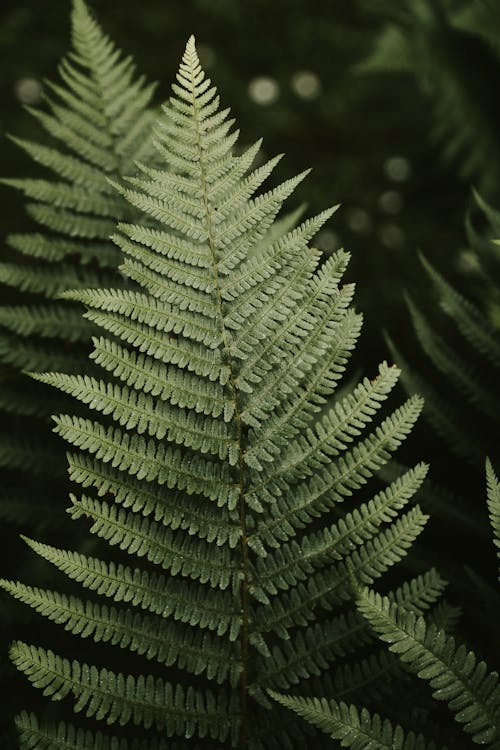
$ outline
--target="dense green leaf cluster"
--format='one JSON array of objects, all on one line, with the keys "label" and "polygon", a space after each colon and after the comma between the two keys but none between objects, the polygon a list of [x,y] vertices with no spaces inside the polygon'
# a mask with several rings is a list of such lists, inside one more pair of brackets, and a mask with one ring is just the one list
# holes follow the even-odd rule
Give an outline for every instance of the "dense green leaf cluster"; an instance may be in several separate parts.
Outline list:
[{"label": "dense green leaf cluster", "polygon": [[[422,312],[414,301],[409,299],[408,304],[415,333],[422,351],[435,373],[434,379],[420,372],[417,366],[411,366],[396,346],[391,344],[393,354],[404,370],[402,381],[408,391],[418,390],[425,398],[425,416],[440,438],[454,454],[476,466],[481,465],[492,446],[492,437],[498,427],[499,401],[495,386],[500,370],[500,335],[497,327],[480,308],[456,289],[423,258],[423,263],[444,318],[439,323]],[[476,425],[477,431],[471,432],[470,425]]]}]

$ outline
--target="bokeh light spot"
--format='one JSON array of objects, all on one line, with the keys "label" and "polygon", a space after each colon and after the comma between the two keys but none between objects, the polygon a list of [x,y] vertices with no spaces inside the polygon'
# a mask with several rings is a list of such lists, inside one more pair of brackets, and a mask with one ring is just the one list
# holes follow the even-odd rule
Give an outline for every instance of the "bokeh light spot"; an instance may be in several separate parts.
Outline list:
[{"label": "bokeh light spot", "polygon": [[41,84],[37,79],[29,77],[24,77],[15,82],[14,88],[14,92],[17,99],[24,104],[32,105],[38,103],[42,96],[42,88]]},{"label": "bokeh light spot", "polygon": [[257,104],[263,106],[268,106],[276,102],[280,94],[280,90],[278,82],[274,78],[267,76],[260,76],[251,80],[248,87],[248,93],[250,98]]},{"label": "bokeh light spot", "polygon": [[380,229],[378,233],[379,238],[383,245],[391,249],[397,250],[404,246],[405,239],[405,235],[402,229],[399,225],[392,223],[385,223]]},{"label": "bokeh light spot", "polygon": [[314,243],[319,249],[325,252],[332,252],[338,249],[341,245],[341,240],[340,236],[336,233],[330,230],[321,230],[317,236]]},{"label": "bokeh light spot", "polygon": [[318,97],[321,91],[321,81],[315,73],[311,71],[298,71],[293,76],[291,80],[291,85],[294,92],[298,97],[307,100],[312,100]]},{"label": "bokeh light spot", "polygon": [[403,182],[410,178],[411,172],[411,163],[406,157],[400,156],[390,156],[384,163],[384,172],[389,179],[396,182]]},{"label": "bokeh light spot", "polygon": [[378,202],[379,209],[387,214],[395,215],[401,211],[403,204],[403,199],[401,194],[395,190],[384,191],[379,197]]},{"label": "bokeh light spot", "polygon": [[360,234],[369,234],[372,229],[372,220],[370,214],[365,210],[361,208],[352,208],[347,212],[346,219],[347,224],[351,231]]}]

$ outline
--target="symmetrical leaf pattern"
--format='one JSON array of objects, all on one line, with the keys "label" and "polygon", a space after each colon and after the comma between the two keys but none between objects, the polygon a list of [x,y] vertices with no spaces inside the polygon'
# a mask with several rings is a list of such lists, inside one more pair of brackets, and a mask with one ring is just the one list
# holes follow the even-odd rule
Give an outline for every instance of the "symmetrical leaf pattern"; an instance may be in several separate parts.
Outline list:
[{"label": "symmetrical leaf pattern", "polygon": [[[266,691],[325,678],[331,663],[374,641],[359,615],[350,607],[352,575],[369,584],[403,558],[428,518],[411,502],[427,471],[421,463],[383,489],[375,477],[409,433],[422,408],[417,396],[390,413],[380,413],[398,378],[398,369],[383,363],[373,379],[365,378],[349,393],[325,408],[346,368],[360,330],[360,317],[350,306],[354,288],[341,283],[349,256],[341,250],[325,260],[309,243],[335,209],[328,210],[294,228],[276,216],[305,173],[263,192],[257,192],[278,160],[251,169],[260,144],[234,154],[237,132],[198,60],[193,38],[189,40],[169,101],[154,132],[163,167],[141,166],[141,175],[115,184],[113,189],[144,217],[136,223],[121,218],[113,239],[125,257],[120,269],[137,287],[76,290],[64,295],[87,305],[86,318],[101,329],[91,357],[101,373],[42,373],[35,379],[68,394],[81,405],[80,412],[57,415],[56,431],[70,446],[70,475],[85,491],[71,498],[71,516],[89,519],[93,533],[112,547],[101,558],[27,539],[28,546],[88,592],[80,597],[4,580],[4,588],[70,633],[145,657],[152,668],[138,675],[67,658],[49,649],[16,642],[11,653],[18,668],[51,699],[69,701],[77,712],[114,726],[121,740],[68,725],[50,726],[24,714],[19,719],[23,747],[51,747],[143,748],[139,741],[119,733],[126,723],[148,730],[149,748],[163,748],[165,736],[240,748],[296,748],[306,741],[300,720],[271,703]],[[444,584],[434,572],[405,584],[391,596],[422,613],[439,597]],[[352,683],[361,672],[366,686],[389,666],[375,656],[362,667],[352,666]],[[362,487],[367,499],[354,500]]]}]

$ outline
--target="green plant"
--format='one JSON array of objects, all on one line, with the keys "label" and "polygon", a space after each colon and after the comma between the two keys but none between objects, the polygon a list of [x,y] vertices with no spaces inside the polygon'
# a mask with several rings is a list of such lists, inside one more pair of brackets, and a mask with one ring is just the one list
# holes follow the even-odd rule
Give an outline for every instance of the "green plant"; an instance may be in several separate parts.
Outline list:
[{"label": "green plant", "polygon": [[[424,417],[441,445],[449,451],[450,459],[456,458],[453,471],[448,470],[440,481],[463,488],[463,482],[471,468],[479,473],[485,456],[494,450],[499,423],[499,402],[497,384],[500,367],[500,338],[498,326],[498,302],[500,291],[497,281],[499,264],[498,245],[489,238],[500,232],[500,216],[476,193],[476,202],[489,226],[480,233],[469,218],[467,224],[471,244],[476,250],[480,273],[468,294],[463,294],[421,255],[421,261],[430,283],[431,303],[424,307],[413,294],[406,297],[418,350],[407,358],[408,346],[402,348],[388,335],[387,340],[392,356],[402,369],[401,381],[408,393],[418,391],[425,399]],[[459,505],[451,498],[435,508],[437,515],[447,520],[447,504],[452,511],[460,507],[462,518],[457,514],[458,528],[486,536],[488,532],[487,518],[473,501]]]},{"label": "green plant", "polygon": [[[3,470],[3,485],[0,497],[0,514],[14,523],[45,523],[56,498],[65,495],[64,444],[51,435],[49,415],[64,407],[65,399],[24,375],[24,371],[52,369],[83,373],[90,370],[88,355],[94,326],[82,317],[80,306],[59,296],[64,290],[121,283],[116,270],[120,255],[109,239],[117,220],[133,217],[129,205],[110,183],[136,171],[136,160],[149,159],[152,149],[149,133],[152,114],[149,107],[154,88],[136,75],[132,60],[122,55],[94,22],[83,0],[74,0],[72,14],[72,50],[59,67],[61,83],[46,83],[45,109],[27,108],[39,123],[41,132],[50,138],[50,144],[15,138],[11,139],[37,163],[52,174],[52,178],[2,179],[3,184],[19,189],[29,201],[26,210],[40,230],[10,236],[7,241],[12,251],[12,260],[0,263],[0,279],[8,303],[0,306],[0,403],[2,427],[0,433],[0,465]],[[30,501],[36,491],[38,503]],[[40,484],[46,487],[41,497]]]},{"label": "green plant", "polygon": [[[92,532],[117,550],[98,558],[27,540],[36,553],[94,594],[92,600],[4,580],[3,588],[73,634],[105,644],[106,668],[64,657],[40,646],[16,642],[11,653],[16,666],[53,701],[65,700],[88,718],[119,727],[116,739],[99,731],[41,722],[26,713],[18,718],[22,747],[166,748],[165,736],[216,746],[293,748],[304,739],[300,722],[270,703],[266,689],[317,685],[332,662],[343,658],[344,692],[367,694],[382,672],[382,691],[395,666],[376,655],[349,668],[350,657],[372,640],[350,603],[352,574],[369,585],[405,556],[427,520],[417,505],[401,515],[427,474],[422,463],[370,497],[361,490],[406,438],[422,408],[416,396],[369,428],[397,381],[400,371],[383,363],[374,379],[366,378],[322,414],[322,407],[338,385],[360,332],[361,318],[350,307],[354,286],[340,284],[349,257],[341,250],[325,260],[309,243],[335,209],[328,210],[291,230],[274,219],[305,173],[261,194],[256,193],[278,162],[276,158],[251,171],[260,142],[234,156],[238,134],[199,63],[194,44],[190,38],[169,101],[154,133],[164,168],[141,167],[142,174],[114,187],[143,216],[141,222],[120,221],[113,239],[125,255],[120,271],[139,286],[133,289],[111,288],[67,291],[64,298],[86,304],[86,318],[104,331],[94,339],[92,358],[107,377],[63,373],[34,375],[36,381],[56,387],[89,407],[91,417],[66,414],[56,417],[56,432],[73,447],[68,457],[71,479],[87,491],[71,498],[70,516],[90,519]],[[397,588],[390,597],[423,611],[439,598],[444,582],[433,572]],[[136,671],[136,654],[150,662],[147,673]]]},{"label": "green plant", "polygon": [[[91,16],[83,0],[74,0],[72,11],[72,49],[59,67],[60,83],[45,83],[45,106],[40,109],[27,108],[39,125],[40,142],[16,138],[11,139],[46,173],[36,178],[2,180],[3,184],[21,191],[28,201],[26,207],[33,230],[6,238],[10,248],[0,265],[2,300],[0,308],[0,465],[2,472],[0,499],[2,563],[3,575],[27,575],[38,582],[46,582],[50,575],[41,565],[32,566],[18,541],[16,530],[71,534],[56,507],[63,507],[68,490],[64,442],[52,435],[50,415],[66,408],[67,398],[27,376],[26,370],[57,369],[67,372],[92,373],[93,366],[88,357],[95,326],[83,317],[81,305],[59,297],[66,289],[127,283],[117,270],[120,254],[109,238],[118,220],[134,217],[130,206],[109,183],[110,178],[121,181],[124,175],[136,172],[136,159],[149,160],[153,150],[149,135],[153,114],[149,107],[154,87],[137,75],[132,60],[122,55]],[[23,699],[1,649],[0,658],[0,691],[4,696],[1,725],[8,721],[12,704]],[[30,619],[25,616],[20,622],[13,607],[3,597],[1,631],[3,645],[22,627],[28,630]],[[73,529],[72,544],[79,544],[77,529]],[[0,731],[0,745],[9,742]]]},{"label": "green plant", "polygon": [[359,709],[354,705],[333,700],[282,695],[271,691],[270,695],[278,702],[327,734],[333,739],[339,740],[342,747],[351,747],[355,750],[411,750],[436,750],[436,744],[429,742],[420,734],[416,735],[412,732],[405,734],[400,725],[393,726],[389,720],[383,719],[377,714],[372,714],[365,708]]},{"label": "green plant", "polygon": [[[487,502],[490,520],[493,533],[493,540],[497,555],[498,560],[500,561],[500,484],[494,470],[489,458],[486,463],[487,491]],[[500,583],[500,567],[498,578]]]},{"label": "green plant", "polygon": [[[422,255],[421,262],[428,280],[430,294],[427,301],[414,292],[406,296],[417,350],[412,352],[411,344],[391,335],[386,337],[391,354],[402,370],[401,382],[407,393],[419,392],[425,400],[422,422],[429,427],[420,434],[428,440],[430,455],[438,450],[441,460],[434,474],[438,484],[450,489],[427,493],[425,486],[420,500],[425,511],[430,512],[435,521],[436,537],[449,535],[442,559],[438,559],[439,546],[431,543],[426,555],[453,583],[455,591],[476,623],[474,629],[484,641],[490,641],[492,654],[496,651],[497,629],[489,614],[500,604],[491,576],[491,564],[484,552],[489,534],[488,521],[485,506],[477,503],[475,488],[481,474],[484,458],[496,449],[500,409],[497,384],[500,371],[500,335],[498,326],[499,270],[498,244],[489,238],[500,232],[500,217],[477,193],[475,197],[483,219],[481,231],[469,215],[467,226],[471,245],[475,250],[477,269],[466,293],[460,291]],[[382,473],[387,480],[392,475],[387,469]]]},{"label": "green plant", "polygon": [[[372,629],[409,670],[430,685],[434,699],[446,702],[455,719],[462,727],[464,734],[471,736],[474,743],[493,748],[500,747],[500,687],[497,673],[488,671],[487,664],[442,628],[426,621],[423,615],[366,588],[357,592],[358,609]],[[378,714],[371,716],[366,708],[361,709],[331,700],[312,698],[303,698],[272,693],[275,699],[330,735],[342,740],[342,745],[361,750],[368,747],[405,749],[434,747],[412,733],[406,735],[399,725],[395,730],[388,720],[382,720]],[[486,465],[488,505],[494,534],[494,545],[499,549],[500,485],[489,460]]]}]

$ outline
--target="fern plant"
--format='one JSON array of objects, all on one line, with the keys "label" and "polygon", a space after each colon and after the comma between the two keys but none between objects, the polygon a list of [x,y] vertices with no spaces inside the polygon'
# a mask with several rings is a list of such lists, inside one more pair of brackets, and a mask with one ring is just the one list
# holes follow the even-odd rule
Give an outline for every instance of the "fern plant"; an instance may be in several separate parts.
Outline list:
[{"label": "fern plant", "polygon": [[[120,53],[91,16],[83,0],[74,0],[72,14],[72,51],[60,64],[61,83],[46,83],[46,109],[28,108],[52,143],[13,138],[14,142],[53,177],[38,179],[3,179],[2,183],[21,191],[26,196],[28,217],[39,226],[37,231],[13,235],[6,239],[12,251],[10,259],[0,263],[0,279],[8,303],[0,307],[1,416],[0,461],[5,476],[0,501],[0,512],[5,519],[26,523],[46,518],[57,496],[65,493],[63,444],[51,437],[49,417],[65,402],[50,389],[23,376],[25,370],[59,369],[68,372],[86,372],[93,325],[82,317],[79,304],[59,298],[63,290],[119,283],[116,270],[119,254],[109,239],[117,220],[131,218],[130,207],[108,182],[136,172],[135,162],[151,154],[149,133],[152,114],[149,107],[154,87],[136,75],[134,62]],[[27,500],[39,488],[41,478],[48,491],[36,506]]]},{"label": "fern plant", "polygon": [[[11,651],[13,662],[49,699],[68,702],[76,712],[116,728],[116,734],[65,723],[58,726],[23,713],[18,720],[22,747],[168,748],[167,736],[187,740],[190,747],[291,748],[304,740],[300,722],[272,705],[265,690],[321,684],[330,663],[339,661],[343,694],[366,692],[382,676],[380,690],[396,672],[394,662],[374,654],[351,661],[358,649],[371,643],[367,629],[352,607],[349,579],[353,573],[368,585],[403,558],[427,521],[418,505],[405,511],[427,472],[421,463],[387,486],[363,489],[408,435],[421,410],[421,398],[413,397],[391,413],[377,417],[400,372],[387,364],[321,413],[340,380],[360,332],[361,318],[350,306],[354,286],[340,284],[349,257],[341,250],[325,260],[309,243],[335,209],[327,210],[292,229],[275,218],[304,173],[265,192],[257,192],[280,158],[251,170],[260,142],[234,156],[237,133],[212,84],[200,67],[194,43],[190,38],[169,101],[154,133],[163,168],[141,167],[142,174],[114,187],[144,218],[139,222],[120,221],[113,239],[124,255],[121,272],[138,285],[136,289],[110,288],[67,291],[64,298],[86,304],[86,318],[103,332],[94,338],[93,362],[104,375],[49,373],[34,375],[36,381],[56,388],[89,408],[88,416],[66,413],[56,417],[56,433],[70,444],[69,472],[84,493],[71,495],[70,516],[90,520],[92,533],[112,547],[99,558],[26,539],[27,545],[91,594],[81,599],[75,587],[67,594],[4,580],[4,589],[71,633],[105,645],[106,667],[17,641]],[[440,595],[444,582],[432,572],[393,591],[393,599],[426,610]],[[137,657],[150,662],[138,674]]]},{"label": "fern plant", "polygon": [[[436,700],[445,701],[465,734],[472,738],[473,743],[492,748],[500,748],[500,687],[497,673],[489,671],[486,663],[442,628],[425,620],[423,616],[401,604],[368,589],[358,589],[357,600],[358,609],[374,631],[402,661],[410,671],[429,684]],[[437,747],[411,732],[406,734],[400,726],[395,727],[386,719],[382,720],[378,714],[373,715],[365,708],[359,710],[356,706],[325,699],[307,698],[270,693],[276,700],[341,742],[342,746],[351,747],[360,750],[372,747],[403,750],[433,748]],[[489,461],[486,463],[488,505],[497,553],[500,548],[500,484]],[[448,737],[455,747],[462,746],[459,739]]]}]

